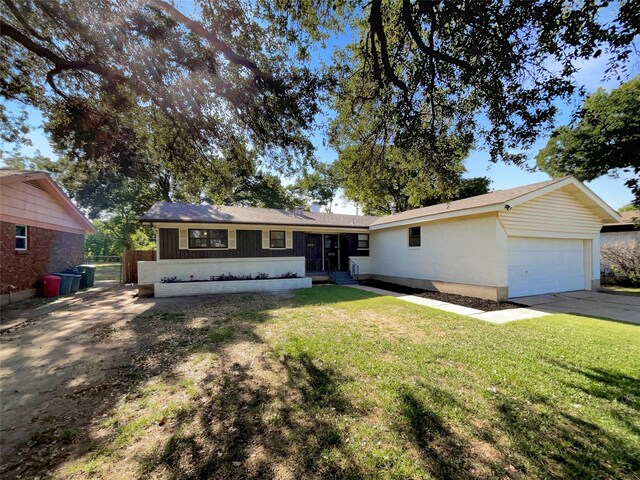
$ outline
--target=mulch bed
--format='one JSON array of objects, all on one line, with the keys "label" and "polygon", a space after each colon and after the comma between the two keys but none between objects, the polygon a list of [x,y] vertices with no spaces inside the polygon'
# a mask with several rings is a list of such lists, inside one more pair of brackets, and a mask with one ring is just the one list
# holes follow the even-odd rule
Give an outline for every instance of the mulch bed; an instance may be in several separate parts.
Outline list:
[{"label": "mulch bed", "polygon": [[472,308],[485,311],[494,311],[527,307],[525,305],[512,302],[498,302],[472,297],[433,291],[429,291],[396,284],[372,280],[366,280],[359,283],[368,286],[388,290],[393,292],[413,295]]}]

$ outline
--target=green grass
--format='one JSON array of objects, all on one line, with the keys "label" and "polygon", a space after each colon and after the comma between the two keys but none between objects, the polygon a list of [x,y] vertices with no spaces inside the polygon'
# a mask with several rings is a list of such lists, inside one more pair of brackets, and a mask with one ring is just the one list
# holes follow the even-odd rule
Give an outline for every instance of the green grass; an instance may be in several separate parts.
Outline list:
[{"label": "green grass", "polygon": [[624,295],[635,296],[640,296],[640,287],[627,287],[611,286],[607,286],[602,288],[614,294]]},{"label": "green grass", "polygon": [[345,287],[329,286],[298,291],[292,300],[267,300],[274,297],[255,295],[255,299],[230,296],[223,301],[202,306],[192,316],[202,322],[194,327],[189,321],[157,323],[160,350],[169,337],[173,343],[164,348],[173,358],[162,379],[157,376],[132,390],[102,426],[110,431],[106,441],[66,470],[67,475],[89,474],[106,478],[126,478],[132,474],[176,478],[481,478],[636,478],[640,468],[640,327],[571,315],[556,315],[496,325]]},{"label": "green grass", "polygon": [[95,263],[96,268],[95,277],[95,281],[120,281],[121,275],[121,263]]}]

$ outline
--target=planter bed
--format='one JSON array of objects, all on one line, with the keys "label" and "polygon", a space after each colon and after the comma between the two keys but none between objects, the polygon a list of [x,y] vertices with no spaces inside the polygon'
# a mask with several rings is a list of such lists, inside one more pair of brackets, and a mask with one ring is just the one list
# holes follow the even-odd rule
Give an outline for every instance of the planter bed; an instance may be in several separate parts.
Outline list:
[{"label": "planter bed", "polygon": [[432,299],[485,311],[494,311],[527,307],[525,305],[507,301],[500,302],[448,293],[431,291],[390,283],[373,280],[365,280],[359,283],[368,286],[383,289],[399,293],[407,294]]},{"label": "planter bed", "polygon": [[154,294],[156,298],[183,296],[190,296],[210,294],[251,292],[280,292],[312,287],[312,280],[310,277],[302,277],[298,278],[281,278],[225,281],[193,281],[169,283],[154,283]]}]

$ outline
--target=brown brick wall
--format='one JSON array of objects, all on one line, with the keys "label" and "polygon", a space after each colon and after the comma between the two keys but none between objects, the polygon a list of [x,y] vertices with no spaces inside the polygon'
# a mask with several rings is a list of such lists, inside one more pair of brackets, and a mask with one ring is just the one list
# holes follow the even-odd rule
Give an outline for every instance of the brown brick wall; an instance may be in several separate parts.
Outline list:
[{"label": "brown brick wall", "polygon": [[14,291],[24,290],[36,287],[38,281],[42,275],[67,269],[67,261],[73,265],[81,264],[84,260],[84,235],[33,227],[28,227],[28,250],[24,252],[15,252],[15,223],[0,222],[0,294],[10,293],[10,285],[17,287]]}]

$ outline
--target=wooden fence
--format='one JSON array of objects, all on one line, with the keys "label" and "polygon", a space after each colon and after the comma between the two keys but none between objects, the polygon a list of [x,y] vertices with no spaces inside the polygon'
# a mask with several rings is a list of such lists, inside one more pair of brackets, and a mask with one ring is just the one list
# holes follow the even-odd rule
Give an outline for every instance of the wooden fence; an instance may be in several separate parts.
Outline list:
[{"label": "wooden fence", "polygon": [[137,261],[156,261],[156,254],[155,250],[143,251],[133,250],[131,251],[125,251],[123,255],[123,263],[122,267],[123,271],[123,283],[128,284],[133,283],[137,283],[138,279]]}]

